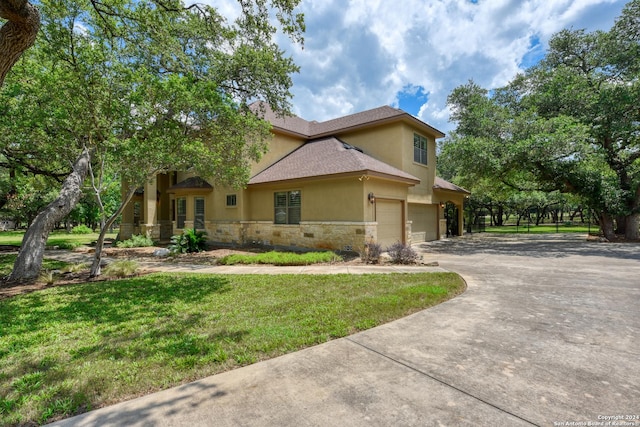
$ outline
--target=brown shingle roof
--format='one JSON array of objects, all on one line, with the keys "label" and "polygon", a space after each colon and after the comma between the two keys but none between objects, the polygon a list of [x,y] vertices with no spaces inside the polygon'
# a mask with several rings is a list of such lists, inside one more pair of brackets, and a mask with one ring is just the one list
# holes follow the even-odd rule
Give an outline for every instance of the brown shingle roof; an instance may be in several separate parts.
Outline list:
[{"label": "brown shingle roof", "polygon": [[184,180],[180,182],[175,184],[168,188],[168,191],[172,191],[182,189],[194,189],[213,190],[213,187],[206,181],[198,176],[194,176],[196,177],[191,177]]},{"label": "brown shingle roof", "polygon": [[465,189],[436,176],[435,179],[433,188],[435,189],[451,191],[464,193],[469,194],[471,193],[469,191]]},{"label": "brown shingle roof", "polygon": [[263,108],[264,120],[268,121],[273,127],[295,133],[308,138],[310,135],[310,124],[312,123],[297,116],[292,116],[278,117],[273,110],[264,104],[262,106],[258,105],[255,108],[258,112],[261,106]]},{"label": "brown shingle roof", "polygon": [[383,106],[377,108],[326,121],[318,123],[311,123],[311,130],[314,135],[326,134],[360,126],[367,124],[403,116],[408,114],[404,111],[387,106]]},{"label": "brown shingle roof", "polygon": [[260,104],[256,103],[253,107],[254,111],[262,111],[264,114],[264,119],[270,122],[274,128],[294,133],[310,139],[333,135],[344,131],[387,121],[404,119],[409,120],[417,124],[428,128],[438,137],[445,136],[442,132],[414,117],[402,110],[386,106],[376,108],[334,119],[323,122],[309,121],[296,116],[279,117],[265,104]]},{"label": "brown shingle roof", "polygon": [[419,179],[401,170],[373,158],[336,138],[330,137],[309,142],[304,145],[250,179],[249,184],[255,184],[276,182],[297,179],[327,176],[348,173],[358,173],[382,176],[393,179],[413,184],[419,184]]}]

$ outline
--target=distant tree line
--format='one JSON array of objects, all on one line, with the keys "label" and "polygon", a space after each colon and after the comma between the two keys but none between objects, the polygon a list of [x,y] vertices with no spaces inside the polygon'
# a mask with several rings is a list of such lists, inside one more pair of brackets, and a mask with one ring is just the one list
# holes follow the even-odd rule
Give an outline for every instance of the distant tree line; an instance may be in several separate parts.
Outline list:
[{"label": "distant tree line", "polygon": [[[548,52],[542,61],[514,78],[507,86],[490,90],[481,87],[472,81],[453,90],[448,99],[452,120],[458,127],[440,146],[439,174],[472,191],[477,204],[483,199],[493,201],[485,205],[493,210],[503,210],[510,206],[535,206],[538,212],[553,211],[554,199],[564,195],[571,195],[573,204],[594,213],[601,230],[608,239],[615,239],[617,234],[631,240],[640,240],[640,107],[640,0],[633,0],[625,6],[621,15],[609,31],[562,30],[550,39]],[[502,216],[495,212],[494,217],[499,222]]]}]

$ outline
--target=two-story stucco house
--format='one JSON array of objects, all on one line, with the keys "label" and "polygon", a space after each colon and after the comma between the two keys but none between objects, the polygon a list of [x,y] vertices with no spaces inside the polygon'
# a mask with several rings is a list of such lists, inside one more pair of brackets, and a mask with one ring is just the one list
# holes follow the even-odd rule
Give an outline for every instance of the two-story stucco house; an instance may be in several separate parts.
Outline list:
[{"label": "two-story stucco house", "polygon": [[238,190],[210,185],[205,178],[179,172],[159,175],[138,192],[123,213],[120,238],[125,239],[134,234],[148,234],[154,239],[165,240],[189,227],[207,231],[209,242],[342,250],[360,250],[366,242],[375,241],[386,247],[396,242],[413,243],[438,239],[447,234],[444,203],[452,203],[458,208],[456,218],[449,224],[457,224],[453,234],[462,234],[462,205],[468,191],[436,177],[436,139],[443,137],[443,133],[401,110],[386,106],[324,122],[308,121],[298,117],[277,117],[268,110],[264,119],[271,121],[273,137],[266,155],[252,167],[251,178],[245,189]]}]

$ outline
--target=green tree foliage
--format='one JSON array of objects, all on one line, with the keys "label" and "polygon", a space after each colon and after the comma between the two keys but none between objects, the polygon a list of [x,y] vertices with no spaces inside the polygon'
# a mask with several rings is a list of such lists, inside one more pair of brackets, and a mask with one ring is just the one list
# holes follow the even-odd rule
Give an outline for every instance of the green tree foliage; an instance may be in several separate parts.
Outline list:
[{"label": "green tree foliage", "polygon": [[457,131],[443,146],[441,159],[463,184],[473,189],[473,183],[492,181],[496,189],[510,188],[519,191],[565,192],[577,195],[598,213],[602,228],[609,239],[614,237],[613,219],[617,218],[617,230],[630,239],[639,239],[640,230],[640,79],[639,31],[640,25],[640,0],[634,0],[628,4],[610,32],[588,33],[582,30],[564,30],[551,37],[548,55],[540,63],[518,76],[507,86],[490,92],[471,82],[455,89],[448,99],[452,112],[451,120],[458,123]]},{"label": "green tree foliage", "polygon": [[[242,14],[238,20],[229,23],[215,8],[199,4],[187,5],[178,0],[155,1],[95,1],[46,0],[38,3],[43,20],[37,42],[12,69],[0,94],[0,144],[14,161],[52,173],[68,172],[76,159],[85,151],[90,155],[94,189],[105,165],[130,185],[124,203],[135,189],[157,173],[174,169],[191,170],[217,183],[241,186],[248,180],[250,161],[258,159],[265,149],[270,127],[248,104],[256,100],[266,101],[277,112],[284,114],[289,110],[291,74],[299,70],[274,41],[277,32],[285,33],[297,41],[302,41],[303,19],[294,10],[298,0],[241,1]],[[25,269],[34,278],[39,265]],[[62,194],[78,192],[63,188]]]}]

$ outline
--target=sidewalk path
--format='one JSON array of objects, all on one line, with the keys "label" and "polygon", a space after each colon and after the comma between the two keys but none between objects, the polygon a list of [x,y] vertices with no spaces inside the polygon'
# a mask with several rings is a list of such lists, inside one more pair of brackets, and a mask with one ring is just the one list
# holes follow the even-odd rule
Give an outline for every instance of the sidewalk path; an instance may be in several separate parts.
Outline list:
[{"label": "sidewalk path", "polygon": [[[584,425],[602,422],[607,417],[640,415],[640,315],[640,251],[637,245],[587,243],[582,236],[521,236],[517,238],[484,236],[418,245],[429,261],[439,261],[440,267],[461,273],[469,285],[466,293],[440,305],[362,333],[102,409],[58,422],[56,426],[321,426],[527,426]],[[640,421],[630,420],[627,425],[640,426]]]},{"label": "sidewalk path", "polygon": [[[342,263],[301,266],[281,266],[277,267],[266,265],[237,265],[233,266],[221,265],[208,265],[155,261],[141,260],[137,263],[143,269],[158,272],[223,274],[371,274],[394,273],[410,273],[441,272],[448,271],[438,266],[414,265],[351,265]],[[92,254],[81,253],[61,250],[47,250],[44,257],[73,263],[90,262],[94,259]]]}]

